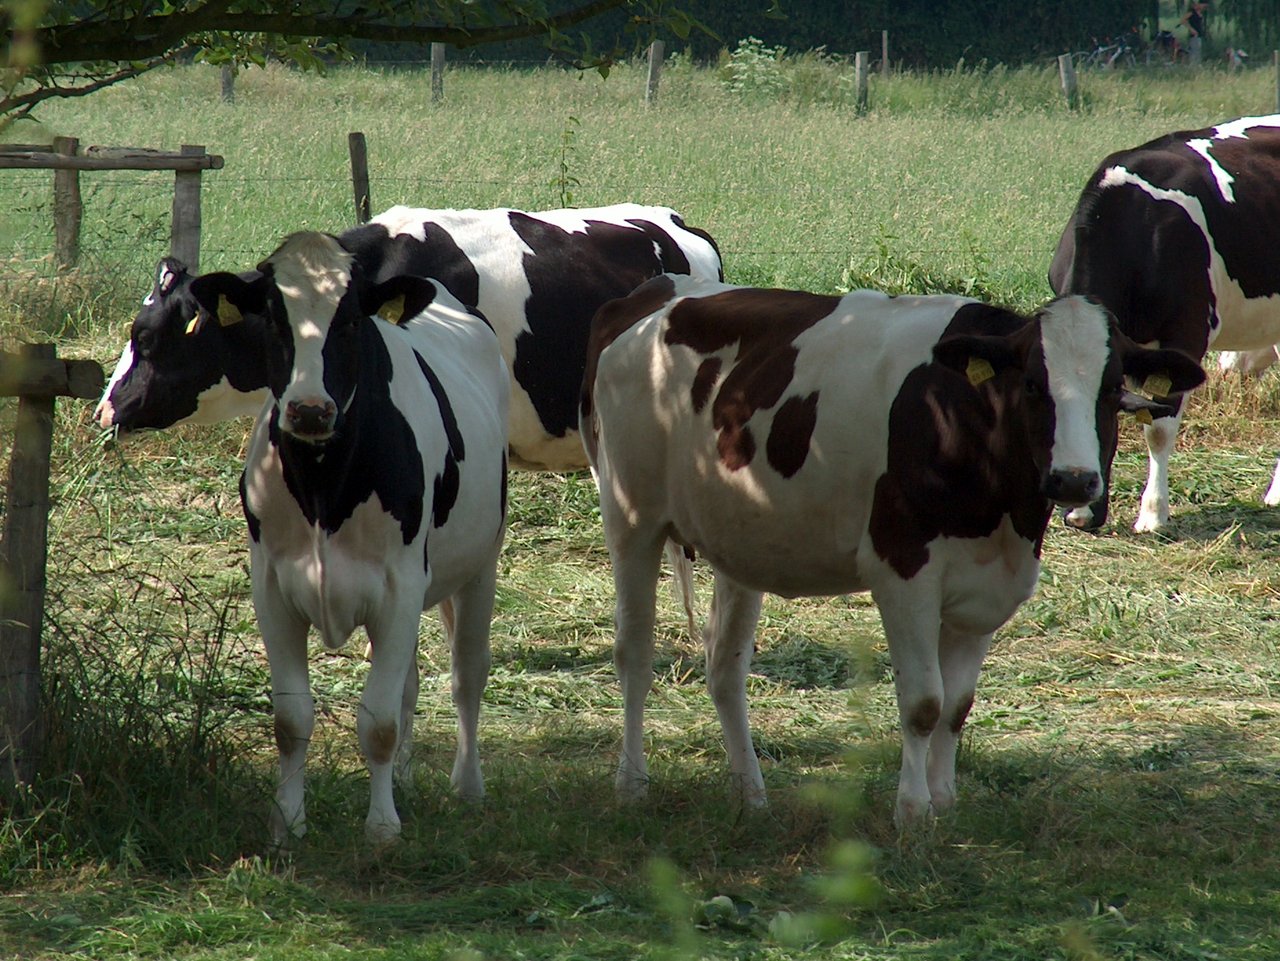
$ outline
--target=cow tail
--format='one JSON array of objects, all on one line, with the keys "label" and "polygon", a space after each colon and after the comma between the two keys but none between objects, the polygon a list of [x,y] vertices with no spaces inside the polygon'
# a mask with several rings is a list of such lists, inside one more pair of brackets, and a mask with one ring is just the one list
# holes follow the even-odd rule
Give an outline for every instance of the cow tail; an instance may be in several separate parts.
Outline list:
[{"label": "cow tail", "polygon": [[690,639],[695,643],[701,642],[701,632],[697,624],[696,602],[693,581],[693,560],[690,553],[672,540],[666,540],[665,551],[673,573],[672,590],[675,599],[683,605],[686,616]]}]

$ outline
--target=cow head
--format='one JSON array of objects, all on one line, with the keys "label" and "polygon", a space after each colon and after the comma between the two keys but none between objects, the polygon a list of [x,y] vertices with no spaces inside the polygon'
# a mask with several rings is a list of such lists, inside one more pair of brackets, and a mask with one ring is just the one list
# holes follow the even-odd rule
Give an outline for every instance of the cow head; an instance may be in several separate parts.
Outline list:
[{"label": "cow head", "polygon": [[183,262],[167,256],[158,262],[155,281],[133,322],[129,339],[93,415],[101,427],[126,430],[168,427],[179,422],[211,422],[240,414],[253,407],[250,387],[240,391],[224,382],[227,375],[216,341],[220,332],[212,330],[194,336],[200,309],[190,290],[192,278]]},{"label": "cow head", "polygon": [[419,277],[399,276],[377,285],[367,283],[350,253],[330,234],[307,232],[292,235],[258,267],[259,275],[250,279],[227,273],[206,274],[191,282],[192,294],[209,317],[224,325],[250,313],[267,317],[265,347],[268,386],[276,402],[277,426],[285,436],[314,445],[327,443],[340,429],[344,415],[356,399],[362,354],[361,339],[369,332],[370,316],[380,312],[393,321],[418,315],[436,297],[435,283]]},{"label": "cow head", "polygon": [[[1023,424],[1031,456],[1040,475],[1040,490],[1046,498],[1066,507],[1083,507],[1103,494],[1116,444],[1118,412],[1147,410],[1158,416],[1169,409],[1161,399],[1193,388],[1204,381],[1204,372],[1192,358],[1176,350],[1142,348],[1119,331],[1114,318],[1105,308],[1079,295],[1054,299],[1028,323],[1010,335],[994,336],[965,334],[945,337],[933,348],[936,361],[966,374],[978,388],[990,380],[990,389],[1009,399]],[[1126,381],[1144,386],[1147,397],[1126,388]]]}]

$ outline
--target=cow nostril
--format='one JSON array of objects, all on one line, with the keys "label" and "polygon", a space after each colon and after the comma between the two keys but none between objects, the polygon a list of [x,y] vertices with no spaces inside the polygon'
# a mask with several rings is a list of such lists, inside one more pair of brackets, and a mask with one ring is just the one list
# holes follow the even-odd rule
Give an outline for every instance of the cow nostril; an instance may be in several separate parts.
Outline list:
[{"label": "cow nostril", "polygon": [[316,404],[290,402],[286,404],[285,413],[289,431],[296,435],[325,437],[332,433],[337,411],[336,405],[331,402]]},{"label": "cow nostril", "polygon": [[1096,500],[1102,493],[1103,485],[1101,477],[1096,471],[1081,469],[1052,470],[1045,479],[1042,490],[1046,497],[1066,506],[1083,506]]}]

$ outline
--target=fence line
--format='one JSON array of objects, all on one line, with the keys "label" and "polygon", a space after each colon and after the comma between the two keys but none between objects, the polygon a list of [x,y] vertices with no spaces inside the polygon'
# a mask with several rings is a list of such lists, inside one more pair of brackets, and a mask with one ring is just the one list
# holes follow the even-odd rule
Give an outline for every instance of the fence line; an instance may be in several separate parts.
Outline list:
[{"label": "fence line", "polygon": [[53,170],[53,214],[55,233],[55,257],[59,267],[68,268],[78,264],[81,245],[80,235],[84,209],[79,175],[81,171],[126,170],[173,170],[175,179],[171,215],[171,252],[196,271],[200,253],[201,208],[200,191],[203,171],[220,169],[224,164],[221,156],[207,154],[204,146],[183,145],[178,153],[130,148],[91,147],[81,154],[78,138],[56,137],[52,150],[31,149],[28,145],[11,145],[0,148],[0,169],[34,169]]}]

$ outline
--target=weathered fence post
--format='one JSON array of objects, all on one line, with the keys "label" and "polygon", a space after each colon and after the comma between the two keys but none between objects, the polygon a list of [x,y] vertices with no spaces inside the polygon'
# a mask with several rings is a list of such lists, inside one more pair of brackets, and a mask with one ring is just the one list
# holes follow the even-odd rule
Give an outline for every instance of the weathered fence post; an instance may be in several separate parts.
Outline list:
[{"label": "weathered fence post", "polygon": [[[54,184],[55,260],[59,268],[70,268],[77,265],[80,251],[80,230],[83,213],[78,169],[54,169]],[[73,157],[78,153],[79,143],[78,138],[66,137],[55,137],[52,152]]]},{"label": "weathered fence post", "polygon": [[664,56],[665,45],[663,41],[655,39],[651,44],[648,51],[648,68],[645,98],[646,105],[651,106],[657,102],[661,70]]},{"label": "weathered fence post", "polygon": [[223,102],[230,103],[234,103],[235,99],[234,83],[235,83],[236,72],[235,67],[231,64],[224,64],[221,68],[221,98]]},{"label": "weathered fence post", "polygon": [[363,132],[351,132],[348,136],[348,140],[352,177],[355,211],[357,223],[367,223],[371,216],[371,204],[366,140]]},{"label": "weathered fence post", "polygon": [[1063,54],[1058,57],[1061,85],[1067,102],[1068,108],[1073,110],[1077,109],[1079,102],[1079,95],[1076,75],[1070,54]]},{"label": "weathered fence post", "polygon": [[869,51],[856,51],[855,56],[855,100],[856,112],[860,115],[867,111],[869,98],[868,89],[868,73]]},{"label": "weathered fence post", "polygon": [[[172,211],[171,244],[170,249],[171,255],[184,263],[193,275],[198,272],[200,255],[200,238],[202,225],[201,188],[202,172],[198,169],[189,171],[180,170],[175,172],[175,190]],[[205,146],[182,145],[179,152],[184,156],[204,156],[206,152]]]},{"label": "weathered fence post", "polygon": [[[45,579],[49,478],[52,443],[54,401],[52,397],[23,397],[19,403],[8,483],[8,501],[0,547],[0,680],[5,685],[0,707],[3,712],[0,755],[8,761],[4,775],[10,784],[29,784],[36,772],[42,748],[42,733],[39,725],[40,647]],[[54,345],[22,344],[20,359],[55,357]]]},{"label": "weathered fence post", "polygon": [[433,42],[430,47],[431,77],[431,98],[433,103],[439,103],[443,100],[444,90],[445,44]]},{"label": "weathered fence post", "polygon": [[888,78],[890,74],[889,47],[889,30],[882,30],[882,41],[881,74],[883,78]]},{"label": "weathered fence post", "polygon": [[1277,111],[1280,112],[1280,51],[1273,51],[1273,61],[1275,81]]},{"label": "weathered fence post", "polygon": [[46,570],[48,509],[55,395],[95,398],[103,388],[103,369],[94,361],[57,362],[55,346],[49,344],[21,344],[19,354],[0,354],[0,396],[19,396],[7,489],[7,502],[0,545],[0,785],[29,784],[37,770],[43,748],[39,719],[40,649]]}]

